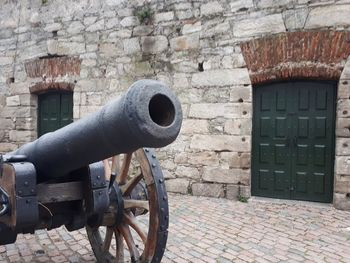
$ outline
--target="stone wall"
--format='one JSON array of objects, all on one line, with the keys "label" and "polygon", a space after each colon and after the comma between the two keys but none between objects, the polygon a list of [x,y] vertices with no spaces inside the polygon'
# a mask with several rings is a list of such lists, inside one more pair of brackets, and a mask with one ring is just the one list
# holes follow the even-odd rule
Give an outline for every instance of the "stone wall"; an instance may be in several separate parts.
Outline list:
[{"label": "stone wall", "polygon": [[[74,91],[74,119],[78,119],[97,109],[113,97],[120,95],[133,82],[141,78],[151,78],[161,80],[172,88],[180,98],[185,118],[179,139],[173,144],[158,152],[167,180],[167,187],[169,191],[235,199],[239,196],[250,196],[250,174],[252,111],[252,77],[242,53],[241,44],[254,39],[278,36],[287,32],[341,31],[348,44],[350,21],[350,3],[346,0],[284,0],[278,1],[272,0],[192,1],[170,0],[165,1],[119,0],[96,1],[92,0],[69,1],[39,0],[3,1],[0,11],[0,152],[10,151],[22,144],[36,138],[37,116],[37,94],[52,89],[66,89]],[[350,209],[350,155],[348,143],[350,121],[349,78],[350,63],[343,69],[348,55],[345,51],[336,63],[339,74],[343,71],[339,84],[338,101],[335,200],[339,207]],[[316,50],[326,39],[319,39],[311,44]],[[279,80],[279,67],[273,72]],[[284,63],[291,62],[287,53]]]}]

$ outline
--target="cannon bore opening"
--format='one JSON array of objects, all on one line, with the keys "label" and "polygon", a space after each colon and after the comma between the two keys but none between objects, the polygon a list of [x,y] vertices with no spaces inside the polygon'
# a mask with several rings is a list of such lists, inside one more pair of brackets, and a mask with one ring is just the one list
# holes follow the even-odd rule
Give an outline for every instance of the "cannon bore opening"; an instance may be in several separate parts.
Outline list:
[{"label": "cannon bore opening", "polygon": [[149,113],[151,118],[154,122],[160,126],[164,127],[168,126],[173,123],[175,116],[175,108],[173,104],[170,99],[166,96],[161,94],[156,94],[158,95],[153,96],[149,104]]}]

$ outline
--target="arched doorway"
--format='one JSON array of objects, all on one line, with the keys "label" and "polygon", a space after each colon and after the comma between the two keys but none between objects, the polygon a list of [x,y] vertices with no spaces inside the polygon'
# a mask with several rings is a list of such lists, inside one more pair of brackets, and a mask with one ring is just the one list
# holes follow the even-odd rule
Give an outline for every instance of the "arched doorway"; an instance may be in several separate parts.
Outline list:
[{"label": "arched doorway", "polygon": [[38,137],[46,133],[54,131],[73,122],[73,92],[61,92],[53,91],[38,95]]}]

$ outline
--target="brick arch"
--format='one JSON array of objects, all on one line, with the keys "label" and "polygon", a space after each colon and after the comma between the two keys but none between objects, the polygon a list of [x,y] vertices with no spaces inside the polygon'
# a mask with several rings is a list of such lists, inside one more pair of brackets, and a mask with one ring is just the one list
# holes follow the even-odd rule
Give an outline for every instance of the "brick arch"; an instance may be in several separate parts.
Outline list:
[{"label": "brick arch", "polygon": [[35,94],[40,94],[45,93],[51,91],[64,91],[73,92],[74,88],[74,84],[65,82],[41,82],[34,85],[29,88],[30,93]]},{"label": "brick arch", "polygon": [[350,54],[350,32],[342,31],[314,31],[312,32],[289,32],[276,35],[251,40],[240,44],[249,73],[252,84],[259,84],[269,82],[276,80],[304,79],[316,79],[339,80],[345,61]]}]

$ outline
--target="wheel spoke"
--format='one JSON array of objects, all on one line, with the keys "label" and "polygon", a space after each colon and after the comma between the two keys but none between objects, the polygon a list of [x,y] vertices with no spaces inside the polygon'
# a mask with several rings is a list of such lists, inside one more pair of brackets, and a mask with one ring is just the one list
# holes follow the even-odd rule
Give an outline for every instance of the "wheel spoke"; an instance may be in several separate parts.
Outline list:
[{"label": "wheel spoke", "polygon": [[120,170],[120,159],[119,155],[116,155],[112,157],[112,165],[111,172],[115,173],[113,174],[118,174]]},{"label": "wheel spoke", "polygon": [[134,216],[130,213],[124,213],[124,217],[125,223],[126,223],[132,227],[138,234],[141,238],[144,244],[145,244],[147,239],[147,235],[137,220],[135,216]]},{"label": "wheel spoke", "polygon": [[129,154],[125,154],[124,159],[122,164],[120,173],[118,177],[118,183],[122,185],[125,184],[127,177],[131,161],[132,155],[132,153],[127,153]]},{"label": "wheel spoke", "polygon": [[120,186],[121,192],[122,190],[123,195],[129,195],[134,188],[139,182],[143,177],[143,174],[139,174],[139,175],[134,177],[125,184]]},{"label": "wheel spoke", "polygon": [[148,211],[149,211],[149,205],[148,201],[139,200],[129,199],[124,199],[124,209],[135,208],[139,208],[144,209]]},{"label": "wheel spoke", "polygon": [[107,229],[106,234],[103,246],[103,251],[108,252],[110,247],[114,231],[113,228],[107,227]]},{"label": "wheel spoke", "polygon": [[129,226],[123,223],[117,227],[119,231],[123,236],[129,249],[130,254],[132,262],[138,262],[140,257],[139,252],[136,246],[130,230]]},{"label": "wheel spoke", "polygon": [[116,240],[116,247],[117,245],[116,252],[116,261],[117,263],[122,262],[124,262],[124,249],[123,238],[121,234],[118,230],[119,229],[115,229],[114,231]]}]

